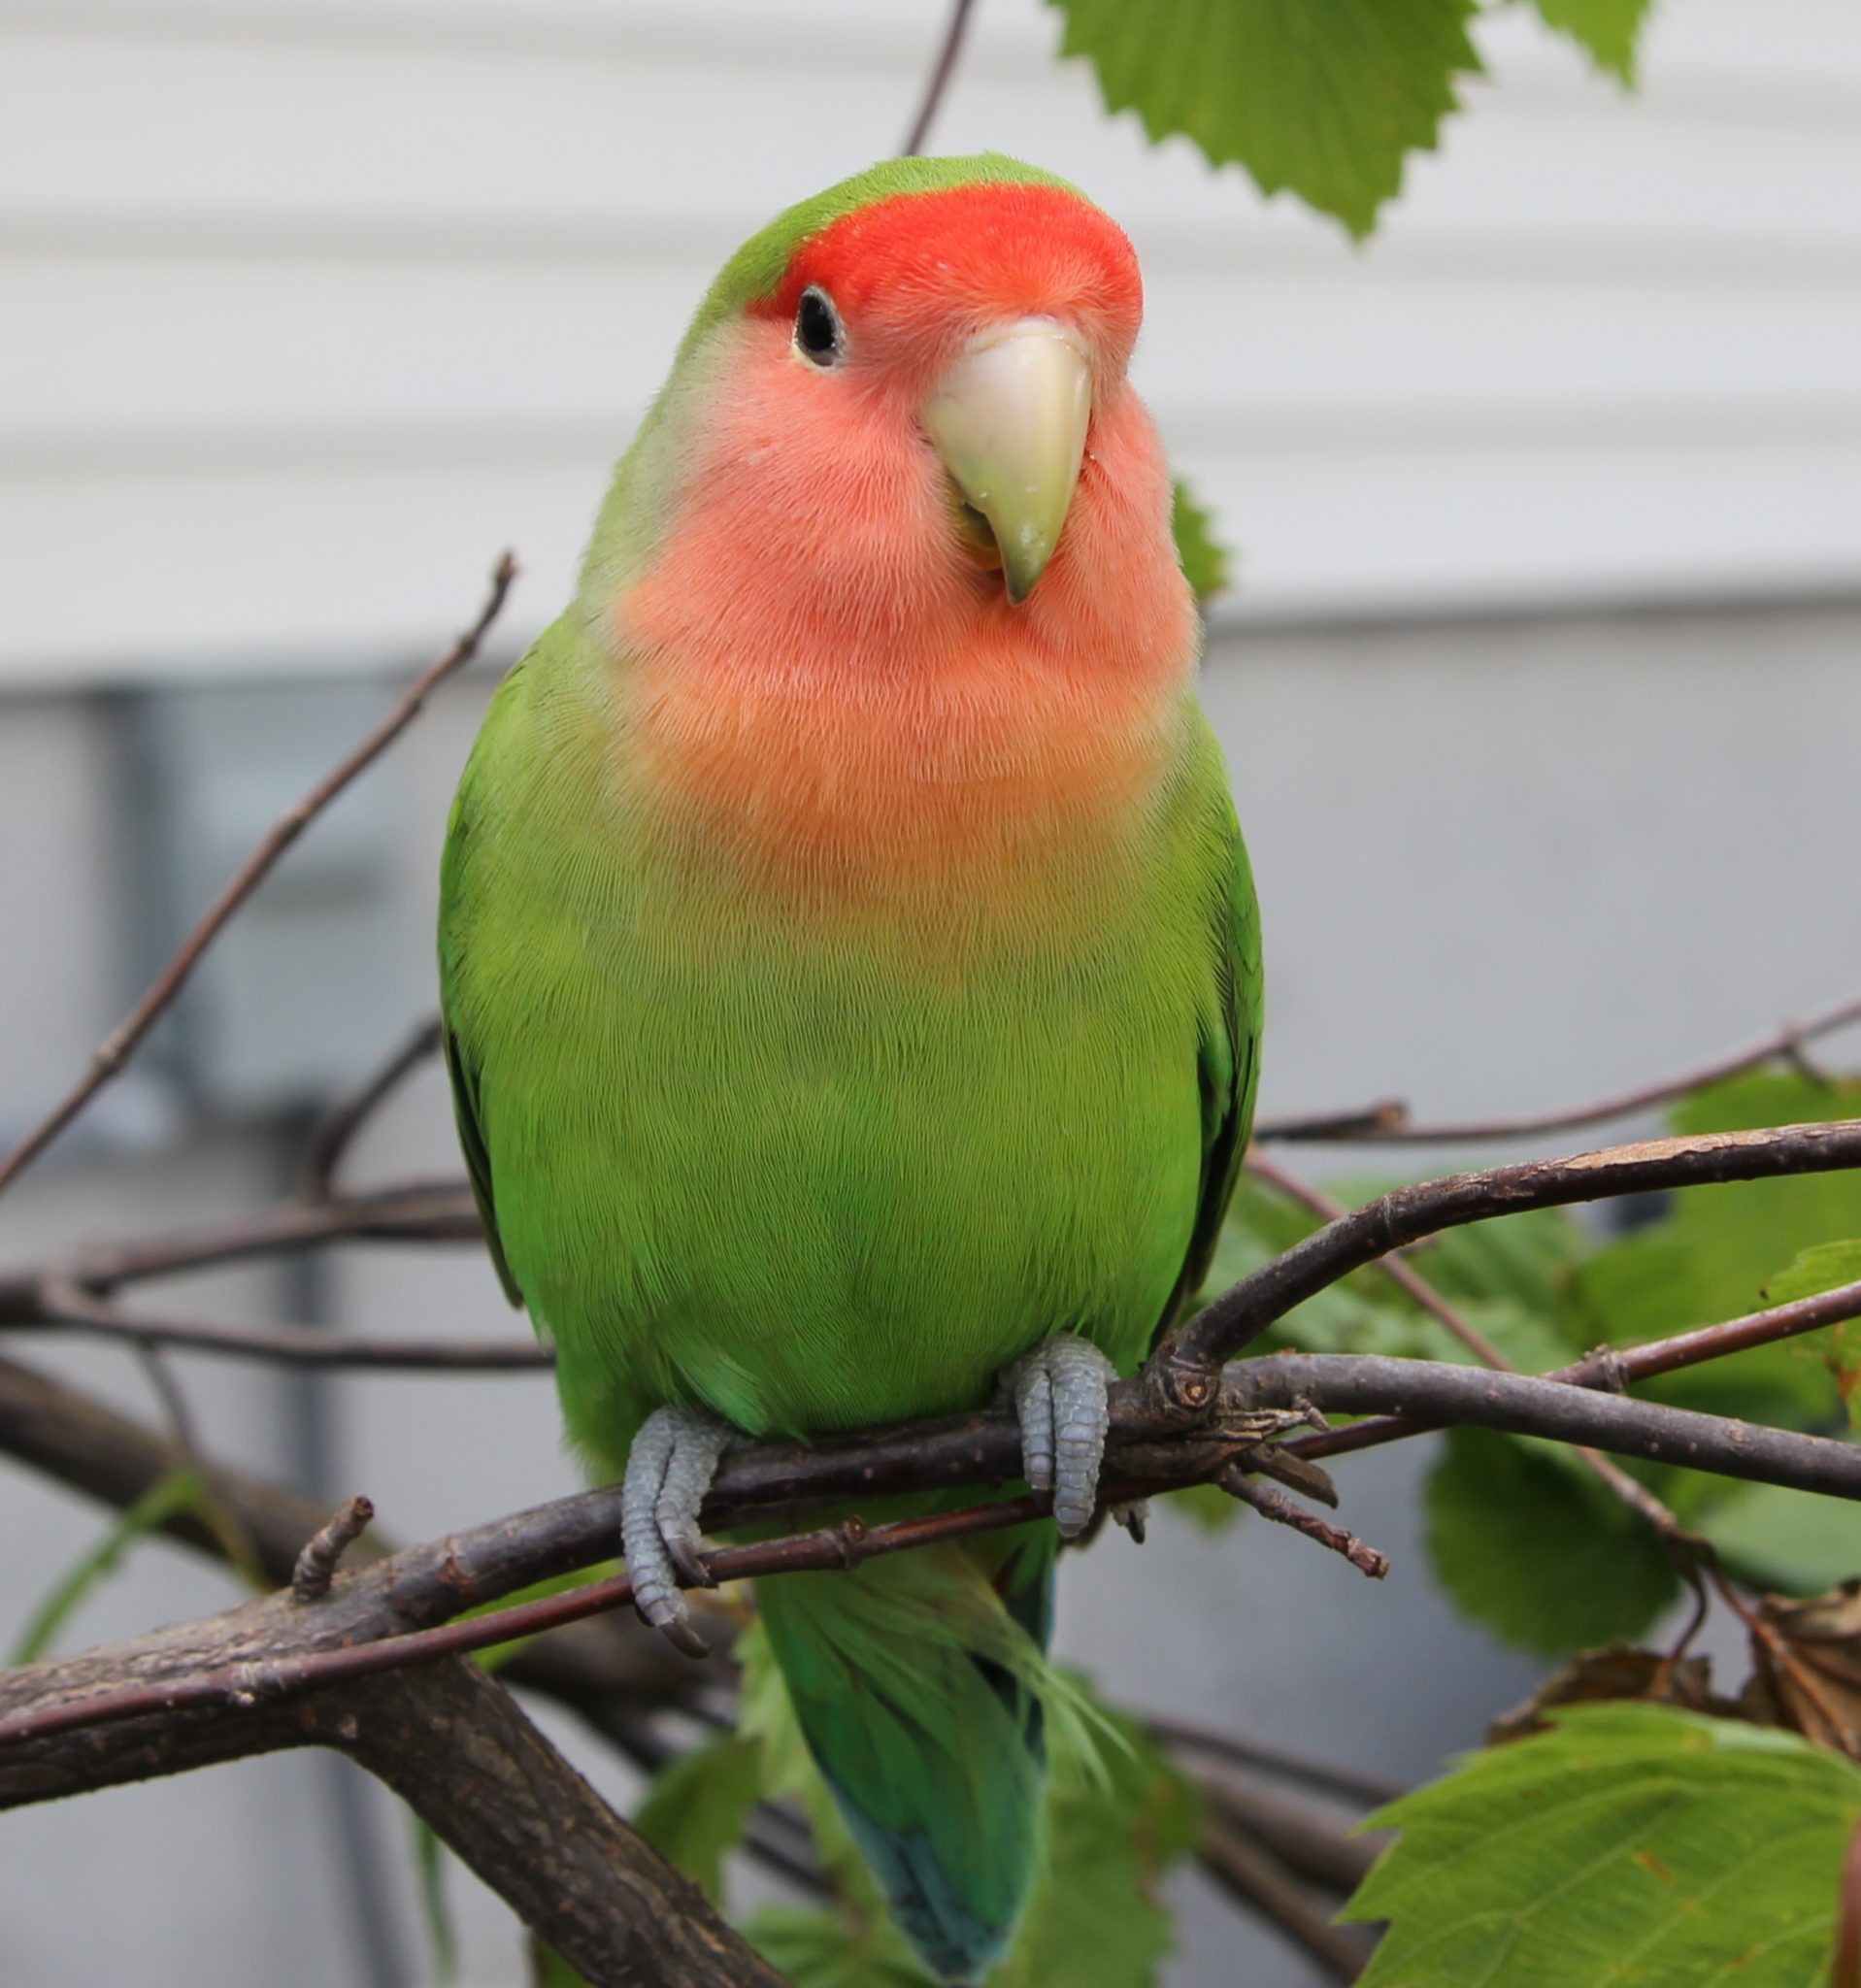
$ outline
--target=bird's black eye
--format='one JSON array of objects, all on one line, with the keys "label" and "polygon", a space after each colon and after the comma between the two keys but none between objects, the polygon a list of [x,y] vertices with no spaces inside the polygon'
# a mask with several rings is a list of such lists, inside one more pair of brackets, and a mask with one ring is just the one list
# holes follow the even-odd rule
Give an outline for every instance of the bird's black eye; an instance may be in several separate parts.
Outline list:
[{"label": "bird's black eye", "polygon": [[844,355],[845,344],[844,328],[835,307],[824,291],[817,286],[812,285],[804,291],[798,306],[794,337],[798,349],[814,364],[824,367],[836,365]]}]

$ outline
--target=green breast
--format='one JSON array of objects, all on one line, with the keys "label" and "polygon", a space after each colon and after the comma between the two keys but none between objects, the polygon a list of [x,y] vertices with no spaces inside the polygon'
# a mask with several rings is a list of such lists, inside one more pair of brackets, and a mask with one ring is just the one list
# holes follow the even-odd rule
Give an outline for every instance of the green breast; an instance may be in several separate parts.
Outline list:
[{"label": "green breast", "polygon": [[577,1434],[603,1453],[618,1455],[638,1415],[663,1400],[703,1402],[750,1432],[804,1435],[980,1404],[1006,1362],[1055,1330],[1089,1334],[1127,1371],[1142,1357],[1183,1267],[1203,1185],[1203,1104],[1199,1063],[1219,978],[1209,785],[1225,811],[1218,762],[1202,734],[1117,865],[1097,880],[1091,918],[1018,915],[950,958],[917,920],[855,916],[799,922],[747,888],[739,872],[634,834],[617,861],[610,830],[558,809],[564,768],[511,767],[463,790],[444,940],[449,1013],[473,1063],[503,1253],[536,1318],[557,1341]]}]

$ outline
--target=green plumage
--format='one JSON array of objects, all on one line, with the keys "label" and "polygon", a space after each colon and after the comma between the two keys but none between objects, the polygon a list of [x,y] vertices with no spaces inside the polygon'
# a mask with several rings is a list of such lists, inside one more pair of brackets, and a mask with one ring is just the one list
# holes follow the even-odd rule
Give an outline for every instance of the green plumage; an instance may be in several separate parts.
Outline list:
[{"label": "green plumage", "polygon": [[[441,976],[461,1137],[501,1277],[555,1344],[568,1430],[596,1470],[617,1475],[638,1422],[664,1402],[706,1406],[752,1435],[800,1437],[983,1404],[1005,1365],[1052,1333],[1083,1333],[1128,1373],[1202,1279],[1245,1143],[1256,1073],[1260,978],[1253,893],[1216,746],[1188,692],[1169,722],[1165,768],[1116,861],[1068,883],[1091,916],[982,922],[946,956],[910,914],[799,920],[782,898],[748,891],[740,865],[667,827],[648,785],[629,774],[626,701],[586,602],[634,568],[664,524],[659,503],[680,435],[681,373],[707,364],[705,330],[779,279],[792,242],[823,218],[819,203],[740,253],[701,313],[659,411],[620,472],[590,553],[583,601],[542,638],[499,690],[460,785],[442,873]],[[761,1605],[806,1735],[909,1933],[946,1974],[967,1978],[1007,1940],[1036,1860],[1044,1739],[1038,1676],[1053,1547],[1048,1528],[768,1586]],[[911,1621],[945,1623],[942,1636],[900,1634]]]}]

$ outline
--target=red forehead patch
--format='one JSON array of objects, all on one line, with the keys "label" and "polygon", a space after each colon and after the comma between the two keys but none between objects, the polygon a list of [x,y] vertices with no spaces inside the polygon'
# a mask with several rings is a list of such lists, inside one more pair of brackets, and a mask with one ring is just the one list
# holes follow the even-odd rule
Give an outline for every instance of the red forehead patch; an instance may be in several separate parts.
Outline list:
[{"label": "red forehead patch", "polygon": [[908,322],[931,312],[984,315],[1060,314],[1097,317],[1110,341],[1129,347],[1142,314],[1142,284],[1135,253],[1121,228],[1084,199],[1062,188],[1033,183],[992,182],[924,193],[898,194],[847,215],[799,246],[781,284],[755,308],[756,315],[792,316],[804,289],[814,283],[825,289],[850,323],[872,314]]}]

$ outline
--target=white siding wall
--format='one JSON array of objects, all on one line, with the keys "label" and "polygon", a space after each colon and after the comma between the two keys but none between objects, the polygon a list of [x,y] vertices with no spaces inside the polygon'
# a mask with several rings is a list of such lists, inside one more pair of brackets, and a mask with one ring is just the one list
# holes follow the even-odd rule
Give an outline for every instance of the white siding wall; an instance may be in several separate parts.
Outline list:
[{"label": "white siding wall", "polygon": [[[338,668],[395,654],[460,612],[492,551],[515,543],[531,570],[516,623],[539,626],[561,595],[595,498],[710,272],[770,212],[894,147],[942,21],[944,0],[13,0],[0,6],[0,670],[13,680],[316,661]],[[1101,114],[1087,68],[1052,62],[1060,19],[1033,0],[989,0],[937,136],[941,147],[1017,149],[1075,177],[1132,227],[1151,294],[1140,370],[1175,451],[1246,552],[1244,613],[1304,613],[1844,585],[1861,569],[1861,16],[1842,0],[1665,0],[1648,38],[1644,95],[1630,101],[1521,15],[1482,32],[1492,71],[1368,251],[1333,226]]]}]

